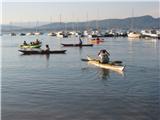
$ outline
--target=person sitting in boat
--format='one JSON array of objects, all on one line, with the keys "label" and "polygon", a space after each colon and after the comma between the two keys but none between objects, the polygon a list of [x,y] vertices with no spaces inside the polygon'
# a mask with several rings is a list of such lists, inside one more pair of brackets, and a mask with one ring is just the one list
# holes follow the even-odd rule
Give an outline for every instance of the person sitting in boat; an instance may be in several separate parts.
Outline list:
[{"label": "person sitting in boat", "polygon": [[33,43],[36,45],[40,44],[40,42],[37,38],[36,41]]},{"label": "person sitting in boat", "polygon": [[104,49],[100,50],[100,52],[98,54],[98,55],[100,58],[100,63],[109,63],[109,54],[110,56],[109,52],[108,52]]},{"label": "person sitting in boat", "polygon": [[81,44],[83,43],[80,37],[79,39],[79,45],[83,45]]},{"label": "person sitting in boat", "polygon": [[25,42],[24,40],[23,45],[28,45],[26,41]]},{"label": "person sitting in boat", "polygon": [[30,42],[30,45],[34,45],[34,43],[32,42]]},{"label": "person sitting in boat", "polygon": [[100,41],[99,37],[98,36],[96,40],[99,41]]},{"label": "person sitting in boat", "polygon": [[46,49],[43,51],[48,52],[50,51],[49,45],[47,44],[46,44]]}]

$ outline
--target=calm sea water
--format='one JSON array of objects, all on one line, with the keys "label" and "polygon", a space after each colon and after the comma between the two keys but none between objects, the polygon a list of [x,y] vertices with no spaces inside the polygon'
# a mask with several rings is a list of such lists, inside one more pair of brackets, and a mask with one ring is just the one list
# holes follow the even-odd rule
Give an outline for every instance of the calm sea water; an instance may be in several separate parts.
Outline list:
[{"label": "calm sea water", "polygon": [[[59,39],[55,37],[50,37],[46,35],[38,36],[17,36],[13,37],[4,35],[1,39],[2,43],[1,47],[2,49],[2,106],[1,110],[2,114],[2,120],[158,120],[159,104],[159,85],[160,75],[159,66],[160,60],[159,56],[160,46],[160,40],[146,40],[142,39],[134,40],[130,40],[127,38],[104,38],[106,42],[92,47],[74,48],[69,47],[65,48],[60,45],[60,43],[78,43],[78,38],[71,38]],[[103,48],[105,48],[110,52],[112,60],[121,60],[126,67],[125,71],[123,75],[112,71],[98,68],[81,61],[81,58],[84,58],[89,55],[96,57],[98,51]],[[34,40],[38,37],[43,43],[42,49],[47,44],[49,44],[51,49],[66,49],[68,53],[47,56],[45,55],[22,55],[18,52],[19,46],[25,40],[29,42]],[[88,42],[85,39],[84,42]]]}]

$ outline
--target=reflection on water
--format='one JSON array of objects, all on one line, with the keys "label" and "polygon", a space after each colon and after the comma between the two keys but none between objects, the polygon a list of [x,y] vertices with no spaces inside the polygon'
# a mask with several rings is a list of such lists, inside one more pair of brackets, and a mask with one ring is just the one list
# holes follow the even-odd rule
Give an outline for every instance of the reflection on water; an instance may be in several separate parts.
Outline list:
[{"label": "reflection on water", "polygon": [[138,41],[142,39],[139,38],[128,38],[129,41]]},{"label": "reflection on water", "polygon": [[48,61],[50,57],[50,54],[46,54],[45,57],[46,55],[46,60]]},{"label": "reflection on water", "polygon": [[[150,41],[143,40],[129,41],[128,38],[105,38],[106,41],[100,45],[96,45],[92,47],[74,48],[66,48],[68,53],[61,55],[30,55],[20,56],[19,54],[17,45],[21,44],[25,39],[28,42],[35,40],[35,36],[29,37],[28,36],[22,37],[17,37],[4,36],[3,41],[2,48],[5,54],[2,54],[2,120],[47,120],[115,120],[158,120],[159,108],[158,104],[159,102],[158,95],[159,88],[158,84],[159,76],[159,52],[160,42],[157,40],[155,45]],[[121,60],[127,68],[124,72],[125,77],[118,73],[110,70],[99,68],[95,66],[89,65],[85,62],[81,61],[81,58],[86,58],[87,55],[97,56],[97,51],[104,48],[111,52],[111,59],[116,60]],[[42,49],[46,44],[50,44],[50,49],[61,49],[60,43],[68,42],[67,40],[62,38],[61,41],[54,37],[50,37],[46,35],[43,35],[38,39],[42,39]],[[69,43],[73,43],[78,42],[73,38],[67,38]]]},{"label": "reflection on water", "polygon": [[109,76],[110,71],[106,69],[100,69],[99,76],[102,80],[106,80],[110,77]]},{"label": "reflection on water", "polygon": [[40,54],[42,55],[38,54],[34,54],[30,55],[26,54],[21,54],[19,55],[23,57],[28,56],[26,57],[31,56],[45,56],[46,60],[48,61],[50,57],[50,54]]},{"label": "reflection on water", "polygon": [[123,77],[126,75],[124,73],[126,72],[122,71],[114,71],[107,69],[99,68],[101,69],[97,69],[99,70],[98,75],[100,79],[105,80],[109,79],[110,77],[110,73],[111,71]]},{"label": "reflection on water", "polygon": [[[33,58],[33,62],[35,59],[34,58],[38,59],[37,58],[43,59],[41,58],[45,58],[45,62],[42,64],[45,64],[46,68],[50,67],[49,66],[49,64],[50,54],[33,54],[27,55],[29,54],[23,54],[21,52],[19,56],[25,58],[23,59]],[[52,55],[54,55],[53,53]],[[31,62],[31,64],[32,64],[32,63]]]},{"label": "reflection on water", "polygon": [[50,54],[45,54],[46,60],[46,68],[50,67],[49,66],[49,62]]},{"label": "reflection on water", "polygon": [[82,55],[83,49],[83,47],[78,47],[79,49],[79,54]]}]

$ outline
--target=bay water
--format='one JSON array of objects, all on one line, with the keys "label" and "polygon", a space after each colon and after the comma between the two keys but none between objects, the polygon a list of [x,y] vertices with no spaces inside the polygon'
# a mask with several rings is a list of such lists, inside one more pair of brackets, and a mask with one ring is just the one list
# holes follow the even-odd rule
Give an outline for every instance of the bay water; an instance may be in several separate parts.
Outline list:
[{"label": "bay water", "polygon": [[[3,35],[1,38],[2,61],[1,66],[1,94],[2,98],[1,106],[2,120],[158,120],[159,104],[159,87],[160,73],[159,69],[160,59],[160,40],[150,39],[149,40],[143,39],[130,39],[121,37],[115,38],[104,38],[105,42],[97,44],[92,47],[65,47],[61,46],[61,43],[79,43],[78,38],[74,37],[68,38],[60,38],[48,36],[46,34],[39,36],[15,36]],[[123,65],[125,65],[125,69],[122,75],[116,72],[99,68],[80,60],[88,55],[96,57],[100,49],[107,49],[110,53],[110,59],[123,61]],[[66,54],[36,55],[22,55],[19,51],[19,45],[23,43],[24,40],[28,42],[34,41],[37,37],[42,43],[42,48],[45,48],[45,44],[49,44],[50,49],[65,49],[67,50]],[[82,42],[89,43],[85,38]]]}]

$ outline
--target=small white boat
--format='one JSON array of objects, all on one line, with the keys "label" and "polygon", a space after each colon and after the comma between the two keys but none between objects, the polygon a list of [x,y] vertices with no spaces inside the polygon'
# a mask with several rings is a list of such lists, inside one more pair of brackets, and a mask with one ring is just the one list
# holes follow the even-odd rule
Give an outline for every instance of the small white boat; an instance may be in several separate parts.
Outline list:
[{"label": "small white boat", "polygon": [[42,35],[44,33],[40,32],[35,32],[34,35]]},{"label": "small white boat", "polygon": [[25,34],[28,36],[33,35],[35,34],[32,32],[30,32]]},{"label": "small white boat", "polygon": [[92,38],[91,32],[90,34],[89,32],[85,30],[84,32],[83,30],[82,36],[89,38]]},{"label": "small white boat", "polygon": [[67,38],[68,36],[67,32],[61,31],[63,32],[59,31],[61,32],[57,32],[56,35],[58,38]]},{"label": "small white boat", "polygon": [[158,38],[158,31],[154,30],[142,30],[141,33],[143,37],[157,38]]},{"label": "small white boat", "polygon": [[63,33],[61,32],[57,32],[56,35],[58,38],[63,38]]},{"label": "small white boat", "polygon": [[128,37],[131,38],[140,38],[141,36],[141,34],[137,32],[130,32],[129,34],[128,32]]},{"label": "small white boat", "polygon": [[52,32],[48,33],[48,36],[56,36],[56,33]]}]

